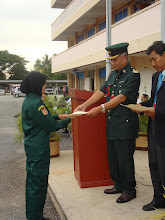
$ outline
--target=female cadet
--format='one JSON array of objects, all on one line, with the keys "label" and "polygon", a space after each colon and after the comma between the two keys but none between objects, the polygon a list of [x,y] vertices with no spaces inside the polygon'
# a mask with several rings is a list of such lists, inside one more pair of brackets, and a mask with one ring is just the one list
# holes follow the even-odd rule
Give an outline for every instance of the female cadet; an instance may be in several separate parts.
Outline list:
[{"label": "female cadet", "polygon": [[[44,94],[45,84],[47,77],[41,73],[33,71],[28,74],[22,81],[20,90],[24,93],[26,93],[26,97],[23,103],[22,108],[22,124],[24,135],[25,135],[24,144],[27,159],[26,162],[26,169],[27,173],[26,184],[26,218],[29,220],[47,220],[43,216],[43,210],[46,198],[48,182],[49,169],[50,159],[49,138],[50,132],[58,130],[62,128],[66,127],[71,120],[67,114],[59,115],[51,115],[49,111],[41,100],[42,94]],[[57,121],[60,119],[65,119],[61,121]]]}]

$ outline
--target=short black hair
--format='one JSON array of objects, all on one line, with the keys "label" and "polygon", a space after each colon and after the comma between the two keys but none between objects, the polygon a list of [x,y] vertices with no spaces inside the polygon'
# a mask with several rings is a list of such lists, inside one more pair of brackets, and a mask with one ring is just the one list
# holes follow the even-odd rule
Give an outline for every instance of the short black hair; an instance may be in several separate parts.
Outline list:
[{"label": "short black hair", "polygon": [[158,54],[162,56],[163,52],[165,52],[165,43],[162,42],[164,41],[156,41],[147,49],[146,54],[149,55],[154,51]]}]

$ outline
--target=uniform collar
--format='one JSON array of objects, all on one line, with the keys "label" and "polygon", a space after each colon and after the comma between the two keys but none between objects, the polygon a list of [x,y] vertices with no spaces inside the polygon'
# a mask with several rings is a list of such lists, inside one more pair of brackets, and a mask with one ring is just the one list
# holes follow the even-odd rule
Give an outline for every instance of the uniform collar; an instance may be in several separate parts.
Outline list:
[{"label": "uniform collar", "polygon": [[32,97],[36,98],[41,99],[41,96],[37,94],[33,93],[28,93],[27,95],[28,97]]},{"label": "uniform collar", "polygon": [[128,62],[126,66],[119,71],[120,70],[116,70],[117,73],[120,74],[128,72],[127,71],[130,67],[130,63]]}]

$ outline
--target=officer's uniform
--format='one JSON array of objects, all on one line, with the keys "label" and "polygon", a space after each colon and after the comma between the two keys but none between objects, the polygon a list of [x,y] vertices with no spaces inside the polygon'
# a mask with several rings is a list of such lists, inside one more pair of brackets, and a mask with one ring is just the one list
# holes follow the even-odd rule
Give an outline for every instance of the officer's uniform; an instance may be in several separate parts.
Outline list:
[{"label": "officer's uniform", "polygon": [[70,118],[60,121],[56,121],[59,120],[58,115],[51,115],[49,111],[44,104],[41,99],[41,95],[33,93],[27,93],[26,97],[23,103],[22,110],[22,124],[24,135],[25,133],[24,145],[27,158],[26,163],[27,178],[26,181],[26,218],[29,220],[43,220],[43,210],[45,202],[47,192],[48,180],[49,169],[50,157],[49,138],[50,132],[52,132],[60,129],[66,127],[71,120]]},{"label": "officer's uniform", "polygon": [[[135,139],[138,135],[138,117],[136,113],[125,107],[120,105],[107,111],[106,131],[107,141],[107,149],[110,174],[115,184],[115,188],[122,192],[126,194],[132,195],[136,195],[135,185],[136,185],[134,173],[134,163],[133,156],[135,149]],[[137,100],[137,96],[139,88],[140,82],[140,75],[136,70],[131,67],[129,62],[121,71],[113,70],[110,75],[107,81],[103,85],[100,89],[106,96],[106,102],[121,94],[127,97],[126,101],[121,104],[136,104]],[[113,46],[106,48],[108,50],[112,57],[117,57],[118,54],[125,52],[128,45],[123,46],[121,43],[117,48]]]}]

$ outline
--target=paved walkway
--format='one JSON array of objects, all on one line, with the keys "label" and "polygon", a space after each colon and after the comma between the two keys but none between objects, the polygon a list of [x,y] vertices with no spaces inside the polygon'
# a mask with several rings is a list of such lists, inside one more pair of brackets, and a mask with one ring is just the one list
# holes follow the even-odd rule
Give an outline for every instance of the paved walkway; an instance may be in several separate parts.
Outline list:
[{"label": "paved walkway", "polygon": [[[61,219],[76,220],[129,220],[152,219],[146,217],[151,216],[161,213],[158,211],[146,212],[142,210],[142,206],[146,204],[152,200],[153,191],[150,176],[148,165],[148,156],[146,151],[135,151],[135,163],[137,186],[137,198],[127,203],[123,204],[119,204],[115,202],[120,195],[121,194],[113,195],[107,195],[102,192],[108,187],[99,187],[87,188],[81,189],[78,184],[74,176],[73,157],[73,150],[68,151],[61,151],[60,156],[55,158],[51,158],[50,170],[49,183],[49,192],[59,214]],[[165,211],[163,208],[161,211]]]}]

